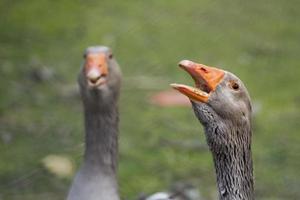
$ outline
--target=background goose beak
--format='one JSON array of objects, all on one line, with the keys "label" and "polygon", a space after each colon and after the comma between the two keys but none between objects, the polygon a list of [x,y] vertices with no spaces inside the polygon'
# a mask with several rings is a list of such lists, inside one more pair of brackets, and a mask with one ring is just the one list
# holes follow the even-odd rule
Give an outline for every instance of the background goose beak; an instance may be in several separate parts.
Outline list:
[{"label": "background goose beak", "polygon": [[108,69],[107,62],[105,54],[101,53],[91,53],[86,55],[86,59],[84,69],[85,67],[85,74],[88,81],[93,85],[99,82],[100,84],[99,80],[104,77],[107,76],[108,72]]}]

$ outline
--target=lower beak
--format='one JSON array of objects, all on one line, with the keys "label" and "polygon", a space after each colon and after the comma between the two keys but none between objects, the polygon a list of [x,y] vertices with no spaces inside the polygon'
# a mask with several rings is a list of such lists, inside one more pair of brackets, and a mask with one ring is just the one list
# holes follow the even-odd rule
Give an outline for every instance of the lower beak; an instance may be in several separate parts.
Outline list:
[{"label": "lower beak", "polygon": [[172,87],[180,92],[189,98],[189,99],[202,102],[204,103],[208,102],[209,96],[209,94],[197,88],[181,84],[177,84],[173,83],[175,84],[171,84]]},{"label": "lower beak", "polygon": [[219,84],[222,80],[224,76],[225,72],[222,70],[193,62],[188,60],[184,60],[179,63],[179,66],[189,73],[194,80],[197,87],[193,87],[181,84],[171,84],[172,87],[180,92],[192,100],[199,101],[204,103],[208,102],[209,96],[211,91],[214,91]]}]

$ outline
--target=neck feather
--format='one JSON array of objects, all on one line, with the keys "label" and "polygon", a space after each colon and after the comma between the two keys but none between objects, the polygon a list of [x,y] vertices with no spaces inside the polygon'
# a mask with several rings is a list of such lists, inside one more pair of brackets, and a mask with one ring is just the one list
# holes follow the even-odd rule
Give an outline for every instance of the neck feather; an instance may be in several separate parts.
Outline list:
[{"label": "neck feather", "polygon": [[85,156],[84,154],[85,164],[87,165],[95,167],[103,173],[108,174],[110,173],[115,174],[117,166],[118,150],[118,112],[117,105],[113,102],[105,106],[97,105],[98,106],[85,104],[84,106],[85,116],[85,133],[86,131],[85,140]]},{"label": "neck feather", "polygon": [[[219,194],[220,200],[254,200],[253,175],[253,168],[251,150],[251,128],[240,127],[232,128],[233,127],[224,129],[228,132],[223,132],[222,135],[226,135],[231,137],[225,138],[226,142],[222,143],[222,145],[210,142],[210,146],[213,156],[217,178],[217,185],[219,190]],[[216,133],[218,133],[218,128],[222,129],[218,127]]]}]

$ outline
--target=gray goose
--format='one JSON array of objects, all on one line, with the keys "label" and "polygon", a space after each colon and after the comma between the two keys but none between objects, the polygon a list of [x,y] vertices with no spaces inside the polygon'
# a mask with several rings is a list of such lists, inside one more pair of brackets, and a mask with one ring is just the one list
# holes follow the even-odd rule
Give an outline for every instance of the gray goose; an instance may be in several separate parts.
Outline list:
[{"label": "gray goose", "polygon": [[118,187],[116,174],[117,168],[118,144],[118,101],[121,83],[121,71],[109,48],[104,46],[94,46],[86,49],[84,56],[84,63],[78,77],[78,82],[82,99],[84,111],[85,133],[85,149],[83,162],[73,181],[71,188],[68,195],[67,200],[119,200]]},{"label": "gray goose", "polygon": [[171,84],[171,86],[189,98],[191,102],[195,114],[199,121],[203,125],[207,142],[213,157],[217,180],[217,184],[220,200],[254,200],[253,171],[251,149],[251,101],[247,89],[239,78],[230,72],[196,63],[186,60],[179,62],[179,66],[189,73],[195,82],[195,87],[179,84]]},{"label": "gray goose", "polygon": [[[118,146],[118,101],[121,83],[121,71],[109,48],[104,46],[93,46],[87,48],[84,54],[84,62],[78,77],[78,82],[82,99],[84,111],[85,131],[85,150],[82,164],[74,179],[68,195],[67,200],[119,200],[117,176]],[[145,198],[148,200],[167,200],[173,194],[160,192]],[[181,196],[176,195],[177,199]],[[183,198],[187,200],[192,198]]]}]

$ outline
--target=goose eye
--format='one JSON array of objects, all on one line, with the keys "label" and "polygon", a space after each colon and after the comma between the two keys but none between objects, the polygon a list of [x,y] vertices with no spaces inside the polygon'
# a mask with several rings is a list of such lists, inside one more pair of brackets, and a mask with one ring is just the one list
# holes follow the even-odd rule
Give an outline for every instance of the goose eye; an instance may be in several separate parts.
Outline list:
[{"label": "goose eye", "polygon": [[238,90],[239,88],[239,84],[237,82],[233,81],[230,82],[230,87],[234,90]]},{"label": "goose eye", "polygon": [[112,59],[113,58],[113,54],[109,54],[108,58],[109,56],[109,59]]}]

